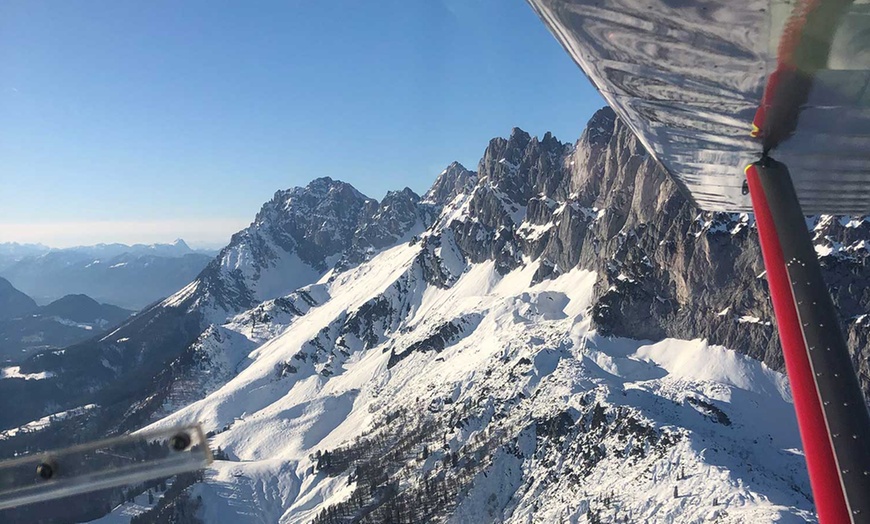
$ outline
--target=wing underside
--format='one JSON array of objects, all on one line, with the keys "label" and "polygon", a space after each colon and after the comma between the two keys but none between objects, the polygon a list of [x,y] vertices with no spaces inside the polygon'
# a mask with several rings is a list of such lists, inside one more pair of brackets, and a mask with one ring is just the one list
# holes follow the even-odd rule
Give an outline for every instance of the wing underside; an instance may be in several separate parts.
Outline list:
[{"label": "wing underside", "polygon": [[[796,32],[810,42],[824,38],[813,33],[832,16],[824,13],[802,18],[807,8],[824,2],[790,2],[763,0],[705,1],[644,0],[530,0],[530,3],[613,108],[629,124],[646,147],[701,209],[720,211],[751,211],[750,199],[743,193],[743,168],[758,159],[763,149],[760,140],[749,135],[770,78],[782,63],[782,50]],[[775,157],[789,166],[801,205],[806,213],[863,214],[870,212],[870,72],[870,4],[863,2],[840,2],[827,58],[812,71],[812,84],[807,99],[800,101],[799,120],[787,139],[778,144]]]}]

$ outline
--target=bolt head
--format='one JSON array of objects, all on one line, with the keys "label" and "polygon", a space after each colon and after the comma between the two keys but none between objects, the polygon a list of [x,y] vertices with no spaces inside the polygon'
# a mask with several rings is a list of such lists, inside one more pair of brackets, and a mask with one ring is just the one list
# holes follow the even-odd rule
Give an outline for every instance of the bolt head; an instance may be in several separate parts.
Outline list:
[{"label": "bolt head", "polygon": [[177,434],[170,438],[169,444],[171,448],[176,451],[183,451],[188,448],[191,444],[191,438],[186,432],[182,432]]}]

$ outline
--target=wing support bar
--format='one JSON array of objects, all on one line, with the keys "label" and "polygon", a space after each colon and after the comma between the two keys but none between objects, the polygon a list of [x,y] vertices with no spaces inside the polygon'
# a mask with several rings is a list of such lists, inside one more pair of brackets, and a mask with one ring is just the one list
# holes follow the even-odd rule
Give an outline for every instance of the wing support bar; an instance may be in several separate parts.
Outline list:
[{"label": "wing support bar", "polygon": [[768,281],[817,511],[822,524],[870,523],[870,418],[832,300],[823,279],[820,267],[787,166],[766,156],[745,169],[756,219]]}]

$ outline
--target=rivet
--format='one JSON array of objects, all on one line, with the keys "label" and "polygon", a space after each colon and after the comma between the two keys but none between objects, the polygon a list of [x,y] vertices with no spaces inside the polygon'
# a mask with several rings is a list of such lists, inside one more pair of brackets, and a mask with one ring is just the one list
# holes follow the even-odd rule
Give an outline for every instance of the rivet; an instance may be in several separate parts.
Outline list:
[{"label": "rivet", "polygon": [[191,444],[191,438],[187,433],[183,432],[172,437],[169,442],[171,449],[178,451],[182,451],[188,448]]},{"label": "rivet", "polygon": [[36,472],[39,477],[44,480],[50,480],[54,475],[56,467],[53,462],[49,460],[41,463],[37,467]]},{"label": "rivet", "polygon": [[848,407],[849,403],[848,405],[848,402],[844,402],[843,405],[844,407]]}]

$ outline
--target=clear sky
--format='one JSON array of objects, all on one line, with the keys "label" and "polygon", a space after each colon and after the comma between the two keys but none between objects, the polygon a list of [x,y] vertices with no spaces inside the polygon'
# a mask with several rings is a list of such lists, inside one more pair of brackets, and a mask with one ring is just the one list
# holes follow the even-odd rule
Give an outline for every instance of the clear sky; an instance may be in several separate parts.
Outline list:
[{"label": "clear sky", "polygon": [[538,136],[549,130],[565,142],[577,139],[591,113],[605,103],[523,0],[227,1],[216,0],[80,1],[0,0],[0,241],[40,242],[57,246],[103,242],[156,242],[182,237],[194,244],[221,244],[247,223],[276,190],[304,184],[320,175],[345,180],[373,198],[406,186],[423,193],[442,169],[454,159],[474,169],[490,137],[507,135],[514,125]]}]

